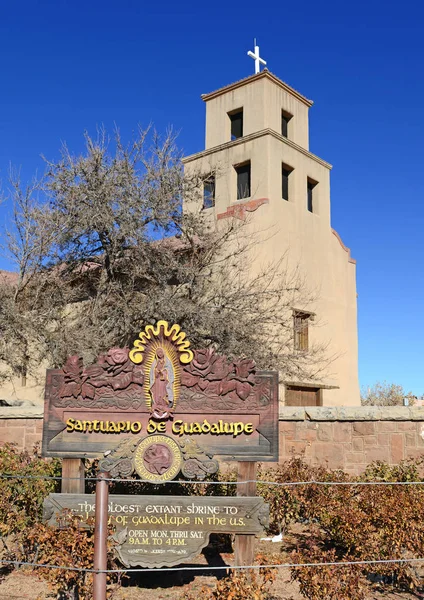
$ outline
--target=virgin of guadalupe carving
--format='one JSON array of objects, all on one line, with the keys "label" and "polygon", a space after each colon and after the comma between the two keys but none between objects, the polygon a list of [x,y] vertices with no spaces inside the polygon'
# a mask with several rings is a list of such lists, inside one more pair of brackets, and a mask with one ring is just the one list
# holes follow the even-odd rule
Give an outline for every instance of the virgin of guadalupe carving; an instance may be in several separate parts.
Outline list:
[{"label": "virgin of guadalupe carving", "polygon": [[171,361],[162,347],[156,348],[155,356],[150,369],[150,384],[149,391],[151,398],[151,416],[158,419],[165,419],[171,414],[174,406],[174,391],[173,389],[175,376],[174,373],[174,368]]}]

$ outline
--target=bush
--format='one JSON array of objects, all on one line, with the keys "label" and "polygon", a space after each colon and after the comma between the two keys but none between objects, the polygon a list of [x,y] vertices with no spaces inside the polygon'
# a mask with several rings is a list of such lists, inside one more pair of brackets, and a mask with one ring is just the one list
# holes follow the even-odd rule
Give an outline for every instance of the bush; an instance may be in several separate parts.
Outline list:
[{"label": "bush", "polygon": [[283,532],[292,521],[302,521],[311,518],[316,501],[323,502],[328,491],[326,487],[310,484],[289,486],[277,486],[271,484],[274,483],[306,482],[315,480],[320,481],[350,480],[343,471],[331,471],[321,467],[312,467],[308,465],[300,458],[294,458],[274,468],[267,468],[261,467],[258,471],[258,480],[273,482],[269,484],[258,484],[257,493],[270,505],[270,523],[268,532],[273,534]]},{"label": "bush", "polygon": [[[22,549],[21,560],[65,567],[75,567],[81,569],[92,569],[94,557],[94,525],[92,521],[88,527],[81,528],[81,518],[65,513],[61,519],[62,526],[60,528],[38,523],[28,530],[22,538]],[[66,599],[90,600],[93,596],[93,574],[82,571],[50,568],[37,568],[35,573],[47,581],[52,589],[57,593],[59,598]],[[109,584],[113,583],[115,588],[120,584],[120,573],[107,574]],[[109,558],[108,569],[118,568],[114,561]],[[112,594],[114,590],[109,588],[108,594]],[[110,546],[108,553],[110,558],[111,551]]]},{"label": "bush", "polygon": [[276,576],[276,570],[264,567],[257,570],[248,570],[232,571],[229,576],[217,581],[213,590],[207,587],[203,587],[200,592],[191,593],[186,591],[180,598],[180,600],[198,600],[199,596],[204,600],[272,600],[270,589]]},{"label": "bush", "polygon": [[[304,563],[317,562],[366,561],[421,558],[424,554],[424,524],[422,517],[424,510],[424,485],[373,485],[311,486],[309,493],[301,498],[298,513],[310,518],[308,541],[293,554],[294,562]],[[358,566],[312,567],[293,569],[292,578],[297,580],[305,597],[314,600],[325,598],[348,598],[352,600],[362,600],[367,581],[378,576],[383,583],[405,590],[416,590],[421,583],[412,563],[389,564],[374,564]],[[421,481],[420,475],[422,460],[405,462],[393,467],[381,462],[370,465],[360,478],[349,478],[352,483],[364,481]],[[316,480],[329,481],[335,478],[335,472],[315,473]],[[350,481],[346,474],[343,481]]]},{"label": "bush", "polygon": [[[42,503],[49,493],[57,491],[60,484],[60,480],[44,479],[33,479],[0,477],[0,536],[6,536],[19,532],[39,521],[42,513]],[[60,476],[61,470],[59,459],[47,460],[40,457],[36,446],[32,453],[25,451],[18,451],[15,445],[7,443],[0,448],[0,475],[46,477]]]}]

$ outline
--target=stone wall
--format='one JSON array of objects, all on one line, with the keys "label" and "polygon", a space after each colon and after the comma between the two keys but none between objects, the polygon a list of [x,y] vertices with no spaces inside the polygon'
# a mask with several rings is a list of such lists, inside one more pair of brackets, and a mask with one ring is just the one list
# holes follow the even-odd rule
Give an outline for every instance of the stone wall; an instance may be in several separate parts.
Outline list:
[{"label": "stone wall", "polygon": [[[288,460],[293,456],[303,456],[306,461],[313,465],[322,465],[333,469],[340,468],[352,474],[360,473],[368,464],[378,459],[394,465],[407,458],[413,458],[424,455],[424,407],[305,407],[280,407],[280,461]],[[41,443],[43,411],[41,407],[1,407],[0,412],[0,443],[15,442],[19,448],[31,450],[36,441]]]},{"label": "stone wall", "polygon": [[34,444],[38,443],[41,449],[43,418],[43,407],[0,407],[0,445],[7,442],[16,443],[19,449],[23,449],[32,450]]},{"label": "stone wall", "polygon": [[403,459],[414,458],[424,455],[424,407],[346,407],[342,408],[330,407],[281,407],[280,412],[280,461],[288,460],[293,456],[302,456],[309,464],[326,466],[333,469],[340,468],[352,474],[358,474],[371,462],[381,460],[396,465]]}]

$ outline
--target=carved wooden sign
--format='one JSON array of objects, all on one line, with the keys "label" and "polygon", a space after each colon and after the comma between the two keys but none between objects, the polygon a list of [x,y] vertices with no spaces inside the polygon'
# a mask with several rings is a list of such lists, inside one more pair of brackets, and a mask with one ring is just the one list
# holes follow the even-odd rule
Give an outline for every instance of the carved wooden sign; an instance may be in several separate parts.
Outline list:
[{"label": "carved wooden sign", "polygon": [[[210,533],[259,534],[269,523],[269,508],[260,497],[219,497],[141,496],[109,495],[109,522],[117,528],[113,537],[117,557],[127,567],[135,566],[154,567],[174,566],[193,558],[208,544]],[[65,509],[81,516],[83,521],[94,515],[95,503],[95,495],[61,494],[50,494],[44,503],[44,518],[50,525],[60,525],[60,512]]]},{"label": "carved wooden sign", "polygon": [[115,468],[115,474],[125,475],[136,469],[142,478],[154,481],[172,479],[181,470],[185,476],[200,478],[217,470],[216,456],[239,461],[278,461],[278,377],[276,372],[256,371],[254,360],[247,359],[230,360],[210,349],[193,350],[179,326],[160,321],[154,326],[148,325],[131,348],[112,348],[92,365],[84,366],[81,359],[75,356],[69,357],[63,369],[47,370],[43,440],[43,455],[73,458],[98,457],[111,452],[107,459],[109,470]]}]

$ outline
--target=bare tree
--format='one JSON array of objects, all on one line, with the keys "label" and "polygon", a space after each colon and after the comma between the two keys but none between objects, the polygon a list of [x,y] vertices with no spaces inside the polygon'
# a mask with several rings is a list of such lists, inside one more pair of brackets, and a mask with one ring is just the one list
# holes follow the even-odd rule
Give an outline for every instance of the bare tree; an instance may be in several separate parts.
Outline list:
[{"label": "bare tree", "polygon": [[[279,369],[285,376],[315,378],[322,375],[331,360],[325,346],[312,346],[308,353],[295,351],[293,341],[293,307],[309,309],[314,301],[298,269],[289,269],[287,256],[252,273],[250,266],[261,237],[253,235],[248,222],[232,221],[216,230],[211,228],[202,211],[186,213],[182,211],[182,198],[196,202],[201,192],[203,179],[210,174],[185,176],[172,132],[162,138],[149,129],[140,131],[132,143],[124,145],[118,132],[111,142],[102,130],[95,141],[87,135],[85,155],[75,156],[64,145],[59,162],[48,161],[44,179],[23,193],[16,178],[13,187],[15,210],[7,243],[17,265],[19,280],[15,286],[0,286],[0,292],[7,300],[0,312],[0,331],[7,339],[7,346],[1,347],[1,356],[15,371],[26,370],[33,357],[36,364],[44,357],[50,365],[61,366],[67,355],[76,353],[89,360],[112,345],[129,345],[145,323],[163,319],[180,324],[195,346],[214,346],[218,351],[232,355],[253,357],[261,368]],[[15,343],[20,349],[19,353],[10,352]],[[34,357],[28,348],[38,348]]]},{"label": "bare tree", "polygon": [[380,406],[413,405],[416,399],[412,392],[407,392],[401,385],[385,382],[376,382],[374,385],[361,389],[361,405],[374,406],[372,405]]},{"label": "bare tree", "polygon": [[51,227],[47,230],[40,226],[40,222],[45,221],[49,207],[38,202],[37,196],[41,189],[40,182],[36,181],[22,189],[19,173],[11,173],[9,195],[12,206],[12,213],[8,228],[4,232],[3,252],[15,268],[15,272],[0,276],[0,358],[11,370],[13,374],[20,374],[22,385],[26,385],[27,374],[31,361],[37,363],[43,354],[43,344],[44,332],[52,320],[52,306],[46,303],[46,299],[43,295],[44,278],[46,273],[45,260],[53,241],[52,235],[56,235]]}]

